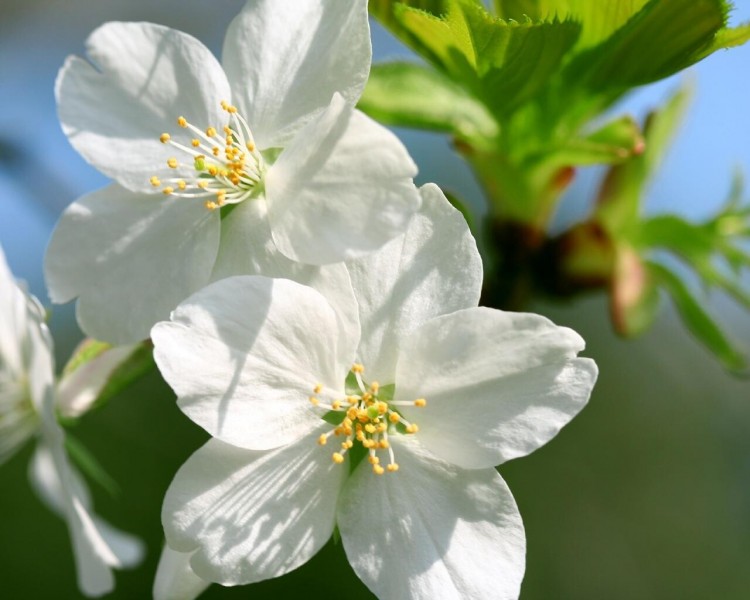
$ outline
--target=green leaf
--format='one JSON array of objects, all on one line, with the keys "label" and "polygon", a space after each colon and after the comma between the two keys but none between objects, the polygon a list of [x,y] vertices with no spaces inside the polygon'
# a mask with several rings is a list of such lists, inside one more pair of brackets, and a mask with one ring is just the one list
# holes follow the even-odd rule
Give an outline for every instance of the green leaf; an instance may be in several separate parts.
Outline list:
[{"label": "green leaf", "polygon": [[538,161],[558,165],[581,166],[599,164],[618,164],[634,156],[640,155],[645,150],[645,143],[643,135],[636,121],[631,117],[626,115],[612,121],[590,134],[583,137],[573,137],[560,147],[549,146],[545,153],[547,157],[540,157]]},{"label": "green leaf", "polygon": [[594,92],[621,93],[628,88],[665,78],[691,65],[704,57],[714,41],[715,36],[725,25],[727,18],[727,9],[723,0],[651,0],[633,17],[604,41],[582,53],[567,66],[566,75],[569,87],[584,86]]},{"label": "green leaf", "polygon": [[518,20],[528,18],[534,21],[543,21],[557,18],[561,20],[569,19],[578,22],[582,25],[582,33],[576,45],[577,50],[581,50],[596,44],[607,38],[624,24],[643,7],[648,0],[495,0],[496,14],[502,18]]},{"label": "green leaf", "polygon": [[117,497],[120,493],[120,488],[116,481],[110,476],[93,455],[82,443],[70,434],[70,432],[66,432],[65,441],[66,451],[74,463],[81,471],[87,477],[99,485],[113,497]]},{"label": "green leaf", "polygon": [[696,337],[703,344],[730,370],[739,371],[747,367],[746,357],[739,351],[704,309],[701,304],[693,295],[681,279],[664,266],[653,262],[649,264],[649,268],[658,281],[668,292],[672,298],[676,308],[686,326]]},{"label": "green leaf", "polygon": [[665,105],[654,111],[647,117],[643,133],[645,144],[644,151],[610,168],[604,180],[599,193],[597,211],[598,218],[612,236],[631,237],[639,226],[639,213],[644,192],[651,175],[662,159],[684,113],[692,92],[687,88],[682,88],[672,95]]},{"label": "green leaf", "polygon": [[739,46],[750,40],[750,22],[741,25],[735,28],[727,28],[717,32],[712,44],[701,54],[700,58],[703,58],[718,50]]},{"label": "green leaf", "polygon": [[391,125],[412,127],[445,132],[463,138],[494,137],[497,133],[497,123],[484,106],[447,78],[434,70],[413,63],[398,62],[373,66],[367,86],[358,107],[377,120]]},{"label": "green leaf", "polygon": [[480,4],[466,0],[445,0],[446,12],[440,16],[407,6],[395,7],[395,16],[403,30],[408,32],[414,49],[455,81],[460,82],[484,102],[493,113],[503,116],[507,116],[542,88],[558,70],[566,53],[578,38],[580,26],[572,22],[546,22],[542,23],[505,21],[492,16]]}]

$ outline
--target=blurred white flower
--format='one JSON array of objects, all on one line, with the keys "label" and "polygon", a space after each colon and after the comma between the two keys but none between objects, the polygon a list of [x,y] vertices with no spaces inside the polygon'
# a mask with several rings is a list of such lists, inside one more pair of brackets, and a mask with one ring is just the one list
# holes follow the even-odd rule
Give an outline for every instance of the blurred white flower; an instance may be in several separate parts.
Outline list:
[{"label": "blurred white flower", "polygon": [[[334,263],[374,250],[403,231],[420,200],[412,181],[417,168],[395,135],[353,108],[368,78],[371,56],[366,0],[301,0],[291,3],[251,0],[228,28],[221,65],[199,41],[181,32],[150,23],[107,23],[92,33],[87,42],[89,60],[70,56],[58,77],[57,94],[61,123],[73,146],[91,163],[118,183],[80,199],[65,211],[53,235],[46,257],[46,277],[53,302],[66,302],[78,296],[78,318],[83,329],[92,337],[119,344],[145,339],[151,326],[190,294],[222,275],[259,274],[300,279],[295,260],[312,266]],[[309,267],[301,281],[320,271]]]},{"label": "blurred white flower", "polygon": [[37,300],[24,292],[14,281],[0,248],[0,463],[4,462],[28,437],[37,436],[38,442],[29,470],[32,483],[43,502],[66,521],[72,541],[80,590],[88,596],[100,596],[114,589],[114,580],[111,569],[135,566],[143,557],[143,545],[139,540],[114,528],[97,517],[91,510],[91,501],[84,482],[69,463],[64,445],[64,433],[56,418],[56,395],[51,337],[44,323],[44,313]]},{"label": "blurred white flower", "polygon": [[283,575],[310,559],[338,527],[347,557],[363,582],[381,598],[517,598],[524,570],[525,536],[515,501],[493,466],[531,452],[549,440],[586,404],[598,372],[592,360],[575,356],[585,345],[578,334],[534,314],[508,313],[476,306],[481,285],[481,262],[466,224],[435,186],[424,186],[422,208],[404,234],[374,254],[349,264],[361,324],[352,328],[316,290],[291,281],[239,276],[214,283],[179,305],[169,322],[157,323],[152,332],[158,367],[176,392],[180,408],[214,437],[182,466],[166,495],[162,515],[168,545],[185,556],[197,577],[229,586]]}]

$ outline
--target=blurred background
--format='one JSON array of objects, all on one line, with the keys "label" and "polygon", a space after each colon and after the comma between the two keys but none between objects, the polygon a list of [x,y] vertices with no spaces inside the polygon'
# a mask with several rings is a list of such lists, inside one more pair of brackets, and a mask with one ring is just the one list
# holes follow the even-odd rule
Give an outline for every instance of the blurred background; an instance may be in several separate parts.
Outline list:
[{"label": "blurred background", "polygon": [[[750,582],[750,382],[727,375],[715,360],[692,340],[670,310],[662,312],[653,330],[637,341],[622,342],[611,333],[604,296],[593,296],[564,305],[537,304],[531,308],[579,331],[589,343],[586,354],[597,360],[602,373],[589,406],[556,439],[535,454],[500,467],[520,506],[528,534],[528,561],[521,599],[746,599]],[[87,34],[106,20],[150,20],[189,32],[219,54],[224,30],[244,1],[130,0],[0,0],[0,243],[16,276],[27,281],[32,292],[47,303],[42,273],[43,251],[59,213],[76,197],[107,183],[70,148],[57,123],[53,90],[56,73],[69,53],[82,54]],[[93,485],[97,511],[116,525],[141,536],[149,546],[146,561],[138,570],[118,573],[114,598],[148,598],[163,538],[159,519],[161,499],[176,469],[206,436],[177,410],[170,389],[154,373],[81,422],[71,433],[88,447],[120,485],[115,496]],[[683,127],[649,192],[648,211],[673,212],[696,219],[709,216],[727,196],[733,171],[738,166],[750,177],[750,50],[749,46],[715,54],[689,71],[696,93]],[[31,450],[29,446],[0,468],[0,598],[79,598],[65,524],[42,506],[28,486],[26,472]],[[371,597],[349,569],[340,546],[330,543],[313,561],[282,579],[237,589],[210,588],[205,598],[325,597],[334,599]],[[433,181],[471,200],[476,211],[481,212],[481,193],[468,170],[441,136],[398,130],[420,168],[419,183]],[[580,173],[557,216],[557,224],[570,223],[585,215],[601,171],[593,169]],[[72,306],[55,307],[51,321],[60,366],[80,339]],[[616,110],[640,116],[661,102],[681,81],[673,79],[638,91]],[[709,300],[741,344],[750,351],[750,318],[721,296]],[[407,53],[389,35],[374,25],[373,42],[376,61]],[[750,0],[737,0],[732,23],[750,20]]]}]

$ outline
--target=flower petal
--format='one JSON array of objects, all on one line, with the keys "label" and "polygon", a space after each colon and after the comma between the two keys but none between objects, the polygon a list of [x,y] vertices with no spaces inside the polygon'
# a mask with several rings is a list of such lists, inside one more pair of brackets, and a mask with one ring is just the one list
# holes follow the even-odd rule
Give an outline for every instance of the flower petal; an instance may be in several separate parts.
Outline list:
[{"label": "flower petal", "polygon": [[412,219],[405,233],[371,254],[347,263],[359,309],[362,332],[357,361],[366,366],[368,378],[387,383],[394,383],[398,348],[405,337],[418,326],[432,318],[464,308],[475,307],[479,300],[483,275],[481,259],[474,239],[461,213],[452,207],[438,187],[432,183],[421,187],[422,206]]},{"label": "flower petal", "polygon": [[403,406],[402,413],[419,424],[419,441],[436,455],[465,468],[484,468],[530,453],[550,440],[587,402],[597,375],[596,363],[586,358],[576,358],[576,354],[584,348],[584,342],[578,334],[568,328],[556,326],[545,318],[534,314],[514,313],[479,307],[462,311],[434,319],[417,329],[401,348],[397,369],[396,400],[403,402],[426,397],[427,407]]},{"label": "flower petal", "polygon": [[222,219],[220,248],[212,276],[213,281],[236,275],[260,275],[268,277],[289,279],[314,288],[324,296],[331,306],[335,308],[342,325],[343,331],[355,337],[350,346],[355,347],[359,336],[359,320],[356,301],[347,270],[343,263],[320,266],[306,265],[289,259],[277,249],[272,239],[268,221],[266,202],[260,198],[238,205]]},{"label": "flower petal", "polygon": [[165,544],[161,554],[153,587],[153,594],[154,600],[195,600],[211,583],[196,576],[189,563],[192,554],[175,551]]},{"label": "flower petal", "polygon": [[158,323],[151,332],[155,347],[154,356],[163,376],[176,392],[180,408],[194,421],[215,437],[244,448],[264,450],[293,442],[306,434],[321,422],[322,409],[314,409],[308,400],[318,382],[334,393],[342,393],[346,374],[354,359],[356,338],[342,331],[335,312],[320,294],[311,288],[286,280],[249,276],[224,279],[212,284],[182,303],[173,313],[171,322]]},{"label": "flower petal", "polygon": [[394,443],[400,471],[379,476],[367,468],[358,468],[349,480],[340,500],[337,520],[347,556],[355,572],[376,596],[390,599],[509,599],[518,597],[525,564],[525,539],[522,521],[513,497],[502,479],[494,469],[464,470],[432,458],[412,442]]},{"label": "flower petal", "polygon": [[80,326],[89,336],[115,344],[127,344],[147,338],[152,324],[166,317],[177,304],[208,281],[219,245],[219,214],[205,209],[199,201],[133,193],[118,186],[111,186],[81,198],[66,209],[56,227],[46,253],[45,276],[52,300],[61,304],[79,295],[78,318]]},{"label": "flower petal", "polygon": [[244,450],[213,439],[193,454],[177,473],[166,495],[162,512],[162,520],[169,546],[181,552],[195,551],[190,561],[193,570],[200,578],[228,585],[245,584],[283,575],[309,560],[326,543],[333,531],[337,497],[347,472],[346,466],[333,464],[330,454],[316,444],[319,428],[292,445],[265,452]]},{"label": "flower petal", "polygon": [[83,157],[101,171],[134,191],[150,190],[149,176],[167,177],[176,175],[165,164],[174,151],[159,141],[161,133],[175,130],[175,140],[189,141],[188,132],[177,127],[176,120],[180,115],[202,128],[210,126],[221,127],[227,120],[219,102],[231,99],[229,84],[218,61],[199,41],[184,33],[156,24],[109,22],[95,30],[87,40],[87,53],[92,63],[75,56],[69,57],[59,74],[56,87],[59,114],[63,129],[72,144]]},{"label": "flower petal", "polygon": [[30,465],[30,479],[38,494],[48,507],[66,520],[71,537],[76,565],[79,587],[84,594],[91,597],[97,597],[112,591],[115,582],[110,568],[134,566],[142,560],[144,548],[140,540],[116,529],[89,512],[88,505],[88,491],[80,478],[69,465],[62,441],[62,432],[59,426],[52,428],[47,427]]},{"label": "flower petal", "polygon": [[361,113],[352,109],[340,95],[335,94],[327,110],[301,130],[266,173],[266,195],[273,238],[279,249],[290,258],[309,264],[324,264],[354,258],[378,248],[390,239],[403,232],[421,200],[412,180],[417,169],[403,146],[393,134]]},{"label": "flower petal", "polygon": [[234,100],[251,127],[259,148],[283,147],[312,118],[327,107],[333,92],[340,92],[353,107],[361,94],[369,73],[371,58],[371,49],[366,0],[298,0],[293,3],[281,3],[276,0],[260,0],[247,3],[228,29],[223,52],[223,63],[234,91]]}]

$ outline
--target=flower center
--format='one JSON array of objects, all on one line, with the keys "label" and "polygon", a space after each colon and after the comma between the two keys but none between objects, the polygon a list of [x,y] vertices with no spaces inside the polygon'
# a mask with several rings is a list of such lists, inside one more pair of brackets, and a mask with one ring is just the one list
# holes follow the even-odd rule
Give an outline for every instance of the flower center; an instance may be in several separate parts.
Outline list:
[{"label": "flower center", "polygon": [[[422,397],[411,402],[393,401],[393,386],[380,386],[376,380],[367,385],[362,378],[364,367],[356,363],[351,369],[347,382],[347,395],[341,398],[339,393],[327,390],[322,384],[316,384],[308,401],[315,406],[329,410],[322,418],[336,426],[330,431],[321,435],[318,440],[319,445],[326,445],[331,437],[340,438],[340,449],[332,454],[332,460],[339,465],[344,462],[346,453],[358,444],[366,450],[368,462],[372,465],[373,472],[378,475],[397,471],[399,467],[388,437],[394,433],[413,434],[419,430],[417,424],[407,421],[395,407],[402,406],[411,406],[422,407],[426,406],[426,400]],[[330,396],[331,402],[324,401],[323,396]]]},{"label": "flower center", "polygon": [[[164,195],[193,198],[206,198],[205,207],[211,211],[228,204],[236,204],[250,197],[261,183],[265,169],[264,159],[255,144],[250,127],[234,106],[222,100],[221,107],[229,116],[229,123],[222,128],[223,137],[213,125],[202,130],[190,123],[181,115],[177,120],[177,124],[195,135],[188,146],[174,140],[169,133],[163,133],[159,138],[162,143],[174,147],[185,158],[192,162],[193,174],[188,178],[174,177],[163,181],[156,176],[150,178],[151,186],[161,189]],[[167,166],[176,170],[183,166],[176,155],[167,159]]]}]

